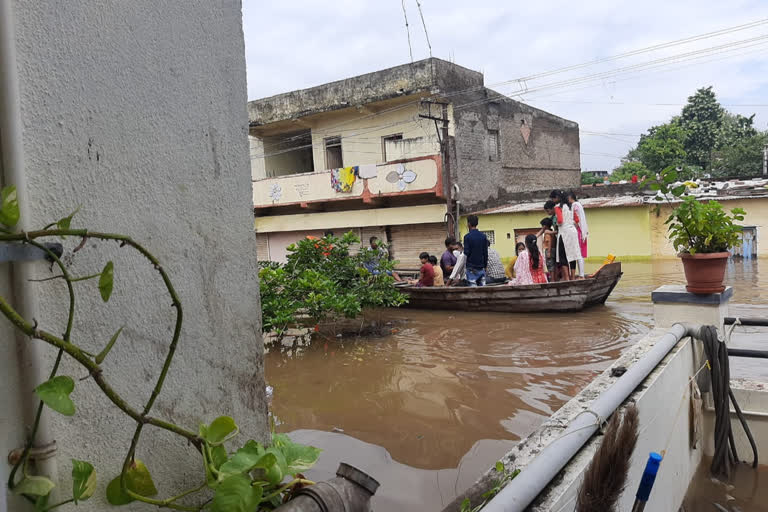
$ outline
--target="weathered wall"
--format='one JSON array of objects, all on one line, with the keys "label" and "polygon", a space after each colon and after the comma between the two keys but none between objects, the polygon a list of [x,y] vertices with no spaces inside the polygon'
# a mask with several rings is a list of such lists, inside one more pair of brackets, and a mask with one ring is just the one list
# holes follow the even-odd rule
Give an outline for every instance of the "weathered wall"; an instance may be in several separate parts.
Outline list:
[{"label": "weathered wall", "polygon": [[[243,438],[267,438],[258,288],[247,137],[246,82],[240,2],[236,0],[173,2],[156,0],[58,3],[17,0],[14,4],[26,160],[34,223],[41,226],[83,205],[74,225],[132,235],[158,256],[174,283],[184,308],[184,326],[175,360],[153,413],[193,429],[223,413],[237,418]],[[147,399],[170,340],[175,315],[156,272],[130,249],[91,241],[71,259],[75,276],[97,271],[110,259],[115,261],[115,292],[108,305],[101,302],[95,284],[80,283],[74,338],[88,350],[96,352],[122,324],[124,333],[104,364],[104,376],[137,408]],[[106,483],[118,473],[134,427],[100,393],[79,367],[66,359],[60,373],[75,377],[75,417],[54,416],[62,494],[67,496],[71,457],[92,461],[99,474],[98,497],[78,507],[84,510],[105,510],[103,495]],[[186,443],[155,428],[146,428],[137,455],[146,462],[164,496],[202,481],[199,457]],[[56,281],[33,286],[42,306],[38,317],[42,327],[60,333],[65,321],[64,287]],[[8,373],[2,372],[3,387],[31,400],[31,389],[17,390]],[[50,276],[47,264],[36,269],[40,277]],[[67,239],[64,247],[70,252],[79,240]],[[3,444],[19,443],[17,437]]]},{"label": "weathered wall", "polygon": [[318,113],[366,104],[409,95],[421,91],[447,91],[475,86],[483,86],[483,74],[436,58],[422,60],[306,89],[289,92],[249,102],[248,107],[250,121],[254,126],[272,123]]},{"label": "weathered wall", "polygon": [[[497,206],[507,203],[509,194],[525,191],[559,188],[578,188],[580,184],[580,161],[578,125],[572,122],[499,95],[488,89],[452,97],[456,135],[453,143],[454,157],[451,168],[452,180],[461,186],[461,200],[464,208],[469,210]],[[491,154],[489,142],[489,130],[497,130],[499,134],[499,155]],[[527,142],[520,129],[523,123],[531,130]]]}]

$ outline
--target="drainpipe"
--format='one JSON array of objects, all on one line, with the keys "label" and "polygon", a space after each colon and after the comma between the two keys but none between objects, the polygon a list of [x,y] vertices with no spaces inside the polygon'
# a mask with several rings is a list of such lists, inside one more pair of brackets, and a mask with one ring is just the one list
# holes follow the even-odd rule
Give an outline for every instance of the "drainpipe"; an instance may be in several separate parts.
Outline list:
[{"label": "drainpipe", "polygon": [[460,218],[460,202],[459,198],[460,190],[459,185],[454,183],[452,186],[454,200],[455,202],[455,228],[454,226],[456,240],[460,240],[460,228],[459,224]]},{"label": "drainpipe", "polygon": [[[17,69],[14,27],[13,0],[0,0],[0,144],[2,155],[3,185],[16,185],[21,218],[16,228],[26,231],[30,229],[30,203],[27,190],[24,161],[19,85]],[[38,403],[32,390],[48,378],[43,366],[43,352],[45,348],[41,342],[28,339],[25,335],[17,334],[16,338],[20,380],[20,391],[24,425],[29,426],[33,424]],[[29,283],[34,263],[21,261],[12,264],[12,287],[15,306],[22,317],[28,320],[36,318],[37,302]],[[50,421],[50,414],[44,410],[39,425],[35,444],[31,455],[35,461],[38,472],[56,481],[55,442]]]},{"label": "drainpipe", "polygon": [[591,405],[589,410],[594,414],[579,414],[560,436],[545,448],[504,488],[483,508],[483,512],[522,512],[539,494],[593,435],[598,428],[596,417],[605,420],[613,413],[642,382],[681,339],[688,336],[698,337],[700,326],[675,324],[654,346],[651,350],[635,363],[609,388],[600,395]]},{"label": "drainpipe", "polygon": [[301,489],[291,501],[277,508],[274,512],[368,512],[370,508],[370,500],[380,485],[377,481],[365,473],[345,463],[340,463],[336,478],[307,487]]}]

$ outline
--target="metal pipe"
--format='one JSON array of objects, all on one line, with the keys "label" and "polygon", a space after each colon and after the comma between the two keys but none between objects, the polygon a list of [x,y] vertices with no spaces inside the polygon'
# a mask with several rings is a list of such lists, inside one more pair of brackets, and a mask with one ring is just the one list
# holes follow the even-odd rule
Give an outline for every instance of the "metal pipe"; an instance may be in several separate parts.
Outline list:
[{"label": "metal pipe", "polygon": [[738,320],[739,325],[750,326],[768,326],[768,319],[761,318],[755,317],[748,317],[744,318],[740,317],[724,317],[724,325],[731,325],[735,324]]},{"label": "metal pipe", "polygon": [[560,436],[547,446],[505,487],[484,507],[483,512],[522,512],[538,495],[592,436],[599,427],[596,417],[602,421],[608,418],[642,382],[680,340],[687,336],[697,337],[700,327],[680,324],[674,324],[667,333],[658,340],[651,350],[635,363],[609,388],[598,396],[588,410],[591,414],[580,414],[572,420],[568,427]]},{"label": "metal pipe", "polygon": [[459,224],[460,220],[460,201],[459,199],[460,189],[458,184],[454,183],[452,187],[454,193],[455,209],[455,236],[456,240],[460,240],[460,228]]},{"label": "metal pipe", "polygon": [[748,349],[728,348],[727,351],[729,356],[734,357],[757,358],[761,358],[768,359],[768,351]]},{"label": "metal pipe", "polygon": [[377,481],[365,473],[345,463],[340,463],[336,478],[300,489],[292,500],[277,508],[274,512],[368,512],[370,508],[370,500],[380,485]]},{"label": "metal pipe", "polygon": [[[20,209],[20,218],[17,228],[25,231],[31,228],[30,202],[26,182],[21,114],[21,102],[17,69],[14,25],[13,0],[0,0],[0,145],[2,152],[3,185],[15,185]],[[38,403],[34,398],[33,389],[48,378],[43,368],[43,344],[32,341],[17,332],[16,338],[23,412],[25,425],[32,426]],[[36,316],[37,306],[36,298],[29,284],[35,263],[21,261],[12,264],[12,290],[17,311],[29,321]],[[36,458],[37,472],[56,481],[55,444],[49,413],[44,410],[38,428],[34,453],[47,454]]]}]

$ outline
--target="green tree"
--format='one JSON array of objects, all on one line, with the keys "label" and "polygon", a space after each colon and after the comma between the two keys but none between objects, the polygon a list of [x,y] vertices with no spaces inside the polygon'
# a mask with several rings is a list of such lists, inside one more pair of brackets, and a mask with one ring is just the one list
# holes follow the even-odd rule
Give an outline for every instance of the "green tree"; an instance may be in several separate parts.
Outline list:
[{"label": "green tree", "polygon": [[[290,327],[301,325],[315,325],[322,321],[335,316],[354,318],[367,308],[399,306],[407,301],[406,296],[393,287],[394,279],[385,272],[393,269],[394,262],[379,259],[378,252],[364,247],[353,256],[350,252],[350,246],[360,242],[351,232],[339,238],[330,235],[322,238],[308,237],[290,246],[286,263],[263,262],[259,274],[262,311],[262,328],[264,332],[273,332],[280,336]],[[365,268],[365,264],[374,261],[379,272],[374,275]]]},{"label": "green tree", "polygon": [[590,185],[594,184],[603,183],[603,178],[592,175],[582,171],[581,176],[581,185]]},{"label": "green tree", "polygon": [[764,133],[758,133],[749,137],[738,138],[715,153],[711,174],[715,177],[750,177],[760,175],[762,171],[763,153],[765,147],[768,143],[768,132]]},{"label": "green tree", "polygon": [[683,108],[678,122],[686,135],[684,148],[687,154],[687,163],[699,166],[708,170],[711,164],[713,152],[720,135],[725,111],[719,103],[711,86],[697,90],[694,95],[688,98],[688,102]]},{"label": "green tree", "polygon": [[674,123],[669,123],[650,128],[647,135],[642,136],[637,147],[636,153],[640,161],[646,168],[654,173],[661,172],[665,167],[682,165],[686,160],[686,153],[685,149],[686,139],[686,134],[682,127]]},{"label": "green tree", "polygon": [[618,182],[624,180],[628,181],[631,180],[632,176],[636,175],[641,179],[653,174],[642,162],[632,161],[625,161],[610,174],[609,179],[612,182]]}]

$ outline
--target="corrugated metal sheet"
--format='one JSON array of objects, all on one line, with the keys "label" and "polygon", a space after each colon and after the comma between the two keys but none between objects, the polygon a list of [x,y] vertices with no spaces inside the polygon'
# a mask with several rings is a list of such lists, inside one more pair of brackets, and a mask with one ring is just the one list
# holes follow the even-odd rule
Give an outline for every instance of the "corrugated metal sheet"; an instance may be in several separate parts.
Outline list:
[{"label": "corrugated metal sheet", "polygon": [[[614,207],[641,206],[644,202],[643,196],[619,196],[617,197],[589,198],[581,199],[580,202],[585,208],[603,208]],[[516,204],[486,210],[476,213],[484,215],[536,211],[541,210],[544,203],[540,201],[536,202]]]}]

